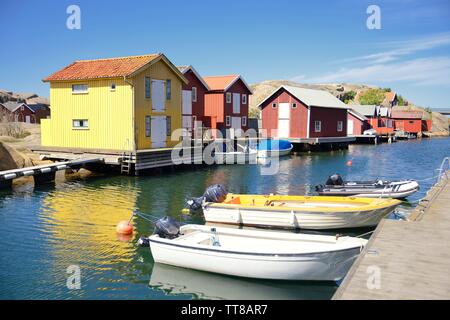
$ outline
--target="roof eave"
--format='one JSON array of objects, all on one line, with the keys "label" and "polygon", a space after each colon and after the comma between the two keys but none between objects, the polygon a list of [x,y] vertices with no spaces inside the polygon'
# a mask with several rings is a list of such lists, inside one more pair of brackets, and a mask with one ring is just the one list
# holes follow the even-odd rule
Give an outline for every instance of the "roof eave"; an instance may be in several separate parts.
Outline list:
[{"label": "roof eave", "polygon": [[210,88],[203,78],[196,70],[192,65],[190,65],[182,71],[182,73],[183,75],[189,71],[190,69],[193,72],[196,77],[197,77],[207,90],[208,91],[212,90]]}]

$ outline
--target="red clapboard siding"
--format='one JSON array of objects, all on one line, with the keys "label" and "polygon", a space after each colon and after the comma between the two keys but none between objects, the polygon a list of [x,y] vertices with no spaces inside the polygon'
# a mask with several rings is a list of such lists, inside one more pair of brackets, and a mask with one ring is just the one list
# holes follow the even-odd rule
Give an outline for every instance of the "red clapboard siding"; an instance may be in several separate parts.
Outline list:
[{"label": "red clapboard siding", "polygon": [[192,70],[188,70],[184,75],[188,81],[188,84],[183,84],[182,89],[185,90],[192,90],[192,86],[197,88],[197,101],[192,103],[192,115],[197,117],[197,120],[204,122],[205,110],[205,94],[207,90]]},{"label": "red clapboard siding", "polygon": [[[261,106],[262,110],[262,127],[269,138],[270,137],[277,137],[278,121],[278,107],[279,103],[290,103],[291,107],[290,112],[290,136],[293,138],[305,138],[307,135],[307,123],[308,111],[307,106],[297,99],[284,89],[281,89],[276,93]],[[297,108],[292,108],[293,103],[297,103]],[[271,107],[273,103],[276,103],[276,108]]]},{"label": "red clapboard siding", "polygon": [[[347,136],[347,110],[345,109],[330,108],[316,107],[311,107],[310,122],[310,138],[323,137],[340,137]],[[315,132],[314,121],[321,121],[321,132]],[[337,131],[337,122],[342,120],[343,124],[342,131]]]}]

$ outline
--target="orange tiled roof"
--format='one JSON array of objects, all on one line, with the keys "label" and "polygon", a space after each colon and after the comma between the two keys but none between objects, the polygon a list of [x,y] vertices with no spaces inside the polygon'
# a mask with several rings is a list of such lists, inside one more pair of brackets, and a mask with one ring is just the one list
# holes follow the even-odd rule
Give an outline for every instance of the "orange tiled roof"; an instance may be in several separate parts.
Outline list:
[{"label": "orange tiled roof", "polygon": [[42,80],[46,82],[51,81],[77,80],[81,80],[105,78],[110,78],[121,77],[130,75],[153,60],[161,56],[161,54],[150,54],[146,55],[104,59],[88,60],[84,60],[76,61]]},{"label": "orange tiled roof", "polygon": [[385,94],[385,98],[386,98],[388,102],[392,102],[394,99],[396,95],[396,93],[394,92],[386,92]]},{"label": "orange tiled roof", "polygon": [[211,90],[223,90],[228,87],[230,83],[234,81],[240,75],[228,75],[224,76],[215,76],[203,77],[204,81],[206,82],[210,89]]}]

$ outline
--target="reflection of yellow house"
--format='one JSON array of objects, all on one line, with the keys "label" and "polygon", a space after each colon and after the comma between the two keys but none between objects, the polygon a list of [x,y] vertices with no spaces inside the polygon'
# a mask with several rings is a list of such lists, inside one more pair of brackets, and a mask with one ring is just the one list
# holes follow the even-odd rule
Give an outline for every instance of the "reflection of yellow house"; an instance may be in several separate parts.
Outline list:
[{"label": "reflection of yellow house", "polygon": [[111,259],[115,257],[117,261],[107,261],[106,264],[133,259],[133,250],[130,250],[130,246],[134,246],[133,242],[124,243],[117,240],[116,226],[119,221],[128,220],[131,216],[135,208],[137,196],[137,190],[132,187],[114,186],[105,186],[93,189],[84,187],[74,190],[56,190],[48,195],[43,201],[43,207],[52,213],[43,214],[52,222],[43,225],[49,229],[43,231],[53,234],[53,238],[58,239],[53,245],[55,254],[64,257],[64,262],[78,264],[91,254],[95,263],[101,264],[103,258]]},{"label": "reflection of yellow house", "polygon": [[124,150],[131,151],[175,146],[179,141],[171,141],[170,135],[173,130],[182,127],[181,114],[182,84],[188,82],[178,69],[162,54],[150,54],[150,55],[105,59],[76,61],[46,78],[44,82],[50,82],[51,119],[42,119],[42,146],[105,150]]}]

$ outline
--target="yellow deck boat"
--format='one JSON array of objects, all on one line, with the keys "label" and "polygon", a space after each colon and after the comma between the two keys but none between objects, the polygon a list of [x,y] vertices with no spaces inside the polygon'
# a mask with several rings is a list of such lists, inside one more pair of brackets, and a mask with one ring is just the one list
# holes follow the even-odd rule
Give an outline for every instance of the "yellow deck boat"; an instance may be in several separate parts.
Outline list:
[{"label": "yellow deck boat", "polygon": [[224,200],[219,203],[211,202],[204,202],[202,206],[206,222],[211,222],[271,227],[313,229],[333,229],[377,226],[381,219],[393,211],[401,202],[394,199],[363,198],[349,197],[303,196],[267,195],[255,195],[227,194]]}]

